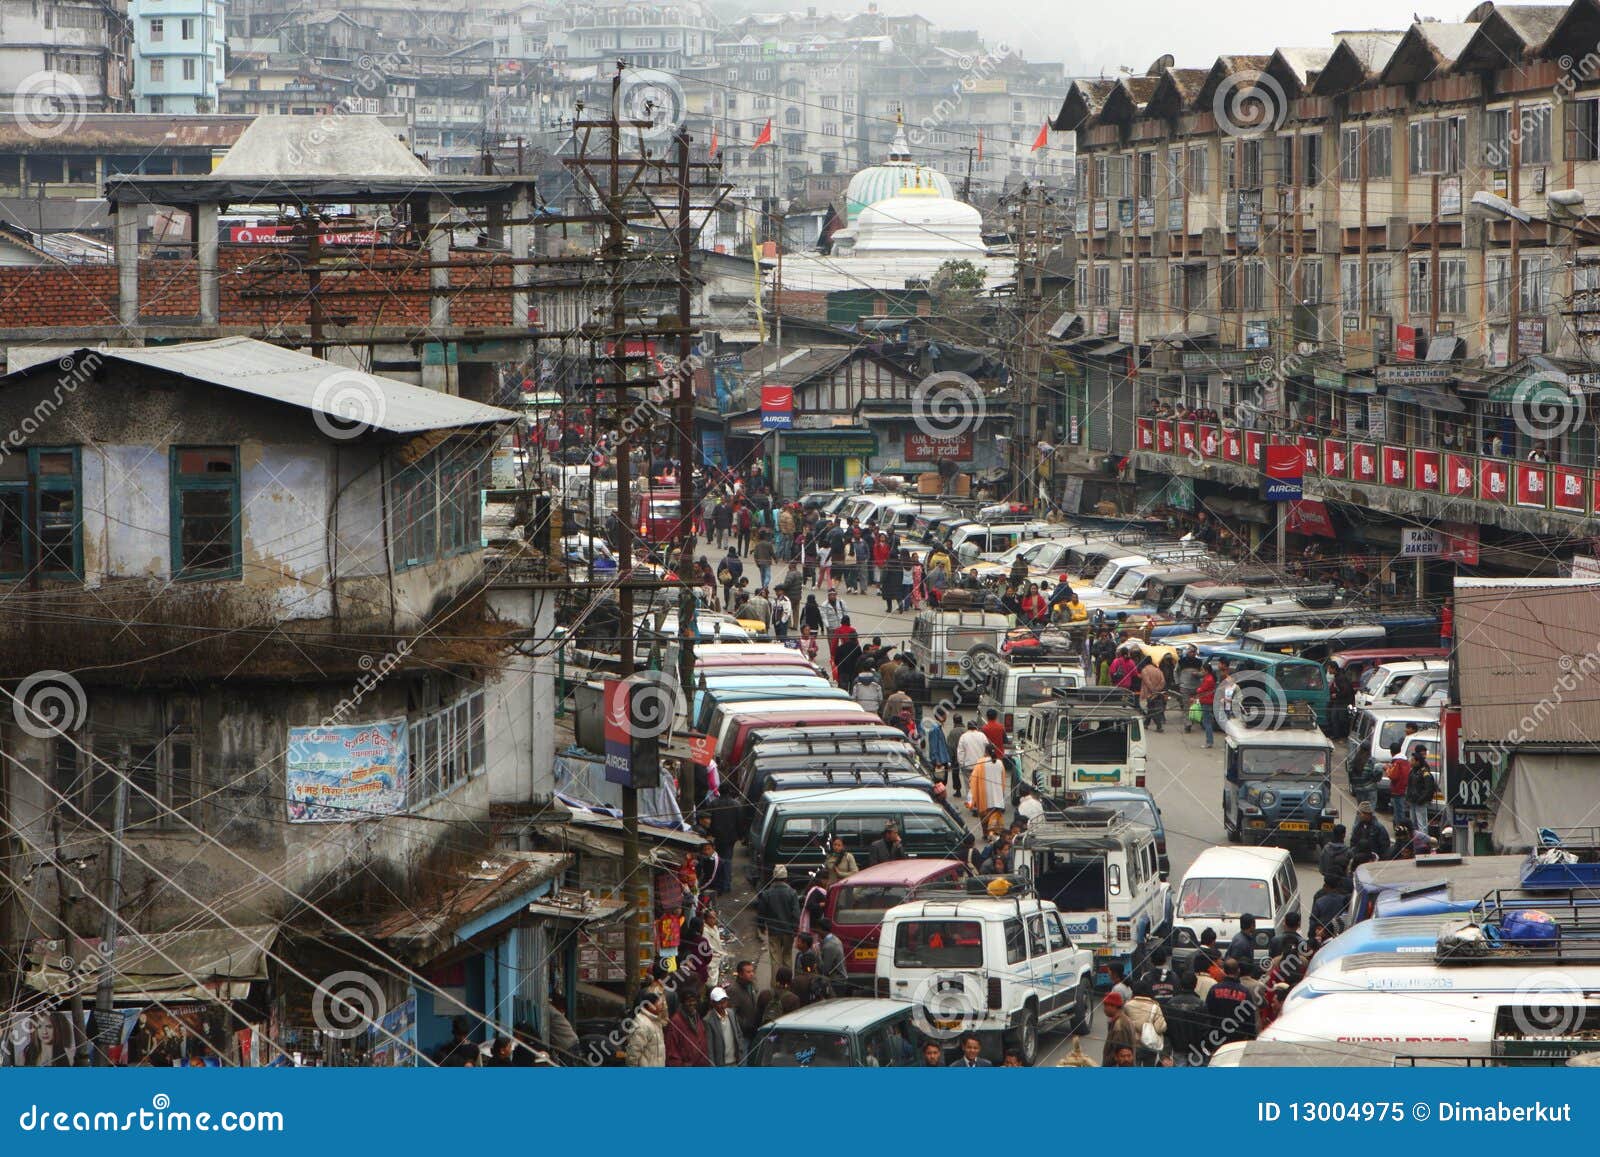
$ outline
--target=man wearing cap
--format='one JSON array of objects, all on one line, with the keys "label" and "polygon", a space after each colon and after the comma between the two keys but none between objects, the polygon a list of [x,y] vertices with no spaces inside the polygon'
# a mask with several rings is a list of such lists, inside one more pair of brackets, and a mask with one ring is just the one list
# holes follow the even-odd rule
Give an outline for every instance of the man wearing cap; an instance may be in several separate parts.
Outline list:
[{"label": "man wearing cap", "polygon": [[1369,852],[1376,854],[1381,861],[1389,858],[1392,844],[1390,833],[1376,817],[1373,802],[1364,799],[1358,806],[1358,819],[1350,833],[1349,844],[1352,853]]},{"label": "man wearing cap", "polygon": [[707,1048],[710,1064],[714,1067],[734,1067],[739,1065],[744,1058],[746,1045],[744,1035],[738,1020],[731,1012],[729,993],[721,986],[712,988],[710,993],[711,1013],[705,1020]]},{"label": "man wearing cap", "polygon": [[1119,992],[1109,992],[1101,1004],[1105,1014],[1107,1025],[1101,1063],[1103,1067],[1111,1067],[1118,1050],[1125,1048],[1136,1051],[1139,1044],[1139,1029],[1124,1013],[1124,998]]},{"label": "man wearing cap", "polygon": [[788,882],[788,870],[786,865],[780,864],[773,867],[771,879],[758,895],[756,903],[756,927],[766,938],[772,968],[792,967],[794,937],[798,929],[801,905],[797,894]]}]

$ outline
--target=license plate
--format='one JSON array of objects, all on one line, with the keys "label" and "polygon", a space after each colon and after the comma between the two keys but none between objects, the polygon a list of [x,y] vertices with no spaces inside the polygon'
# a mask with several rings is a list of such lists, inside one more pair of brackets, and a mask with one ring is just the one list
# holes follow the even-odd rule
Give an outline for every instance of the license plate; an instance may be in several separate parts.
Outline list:
[{"label": "license plate", "polygon": [[1309,826],[1308,822],[1291,821],[1280,823],[1280,829],[1286,831],[1309,831]]},{"label": "license plate", "polygon": [[860,960],[875,960],[878,955],[878,948],[871,948],[862,947],[854,949],[853,954],[854,958]]},{"label": "license plate", "polygon": [[946,668],[946,674],[949,676],[959,676],[963,673],[960,663],[947,663]]},{"label": "license plate", "polygon": [[1094,953],[1097,956],[1111,956],[1113,952],[1112,948],[1108,946],[1095,948]]}]

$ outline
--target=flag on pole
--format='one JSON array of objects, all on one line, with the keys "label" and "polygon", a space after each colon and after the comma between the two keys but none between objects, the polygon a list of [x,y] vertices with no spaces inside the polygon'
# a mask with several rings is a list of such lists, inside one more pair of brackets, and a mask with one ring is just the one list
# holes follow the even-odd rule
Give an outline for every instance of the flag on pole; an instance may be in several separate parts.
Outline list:
[{"label": "flag on pole", "polygon": [[1048,142],[1049,125],[1046,121],[1041,128],[1031,147],[1030,151],[1036,151],[1046,146]]},{"label": "flag on pole", "polygon": [[752,146],[752,151],[766,144],[770,144],[772,140],[772,121],[770,117],[755,141]]},{"label": "flag on pole", "polygon": [[982,162],[984,158],[984,134],[981,127],[978,132],[976,157],[979,162]]},{"label": "flag on pole", "polygon": [[717,129],[713,126],[708,153],[708,159],[715,160],[719,147],[718,134]]}]

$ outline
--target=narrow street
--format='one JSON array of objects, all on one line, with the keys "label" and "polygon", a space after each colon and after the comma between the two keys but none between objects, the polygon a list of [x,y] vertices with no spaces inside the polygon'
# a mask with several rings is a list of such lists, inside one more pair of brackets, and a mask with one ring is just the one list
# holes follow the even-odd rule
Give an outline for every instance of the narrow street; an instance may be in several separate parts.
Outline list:
[{"label": "narrow street", "polygon": [[[1191,862],[1205,848],[1228,845],[1221,818],[1223,775],[1220,747],[1207,752],[1200,727],[1185,735],[1178,711],[1170,710],[1165,731],[1150,733],[1148,785],[1161,810],[1168,841],[1172,887],[1176,890]],[[749,881],[747,852],[741,848],[732,892],[724,902],[724,920],[737,936],[736,956],[757,960],[758,983],[769,986],[772,973],[753,923],[754,892]],[[864,644],[880,637],[885,646],[902,646],[908,641],[915,613],[884,613],[882,599],[874,595],[841,595]],[[1311,898],[1322,882],[1314,860],[1304,855],[1296,857],[1303,909],[1308,911]],[[1052,1065],[1072,1051],[1072,1038],[1064,1033],[1045,1031],[1039,1064]],[[1097,1014],[1094,1035],[1084,1041],[1082,1049],[1099,1063],[1104,1017]],[[1335,775],[1342,822],[1353,823],[1354,805]]]}]

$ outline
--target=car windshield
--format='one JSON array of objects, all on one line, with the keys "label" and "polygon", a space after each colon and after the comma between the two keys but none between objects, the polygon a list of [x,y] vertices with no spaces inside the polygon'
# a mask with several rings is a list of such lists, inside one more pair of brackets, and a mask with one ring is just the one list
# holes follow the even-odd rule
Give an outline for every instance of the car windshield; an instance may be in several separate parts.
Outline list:
[{"label": "car windshield", "polygon": [[833,920],[836,925],[875,925],[881,923],[884,912],[903,901],[910,890],[906,884],[864,884],[842,887],[835,905]]},{"label": "car windshield", "polygon": [[681,511],[680,501],[676,499],[659,499],[651,498],[648,504],[649,515],[653,518],[659,518],[676,517]]},{"label": "car windshield", "polygon": [[1324,689],[1327,684],[1321,667],[1314,663],[1307,664],[1285,663],[1278,666],[1275,675],[1278,684],[1284,691],[1315,691]]},{"label": "car windshield", "polygon": [[851,1036],[836,1031],[776,1029],[764,1036],[756,1048],[751,1064],[764,1067],[853,1067]]},{"label": "car windshield", "polygon": [[1225,604],[1205,627],[1206,633],[1214,635],[1228,637],[1233,636],[1242,619],[1242,612],[1238,607]]},{"label": "car windshield", "polygon": [[1102,911],[1107,908],[1106,863],[1104,855],[1074,855],[1046,852],[1041,855],[1036,886],[1038,896],[1054,903],[1060,911],[1067,913]]},{"label": "car windshield", "polygon": [[1158,826],[1153,802],[1143,799],[1109,800],[1094,798],[1089,801],[1089,806],[1112,810],[1123,819],[1154,830]]},{"label": "car windshield", "polygon": [[1098,573],[1094,577],[1092,585],[1101,589],[1109,589],[1109,585],[1117,575],[1121,568],[1117,561],[1113,560],[1105,563]]},{"label": "car windshield", "polygon": [[1224,878],[1191,878],[1184,881],[1177,903],[1177,912],[1180,918],[1201,917],[1235,917],[1246,913],[1262,918],[1272,915],[1267,881]]},{"label": "car windshield", "polygon": [[1136,594],[1149,575],[1134,569],[1124,574],[1117,582],[1113,589],[1113,593],[1126,596]]},{"label": "car windshield", "polygon": [[1052,674],[1027,676],[1019,678],[1017,683],[1016,700],[1017,705],[1022,706],[1048,701],[1052,698],[1052,689],[1060,687],[1076,687],[1081,685],[1081,676],[1074,672],[1058,672]]},{"label": "car windshield", "polygon": [[982,926],[978,921],[956,920],[908,920],[897,925],[894,946],[894,965],[903,968],[975,968],[983,965]]},{"label": "car windshield", "polygon": [[1405,742],[1407,725],[1421,727],[1414,721],[1389,720],[1385,722],[1382,727],[1377,740],[1378,756],[1386,756],[1395,744]]},{"label": "car windshield", "polygon": [[1368,693],[1376,693],[1382,683],[1388,679],[1390,673],[1382,667],[1375,665],[1362,674],[1358,683],[1358,690]]},{"label": "car windshield", "polygon": [[1316,748],[1252,746],[1240,750],[1240,765],[1242,774],[1248,778],[1281,776],[1295,778],[1317,778],[1327,774],[1328,761],[1326,752]]},{"label": "car windshield", "polygon": [[949,658],[958,659],[972,647],[980,644],[994,647],[996,640],[996,632],[992,629],[982,630],[951,628],[947,631],[946,640]]},{"label": "car windshield", "polygon": [[1404,685],[1396,697],[1396,702],[1401,706],[1413,707],[1421,705],[1436,691],[1445,686],[1447,680],[1439,673],[1419,673],[1412,676]]}]

